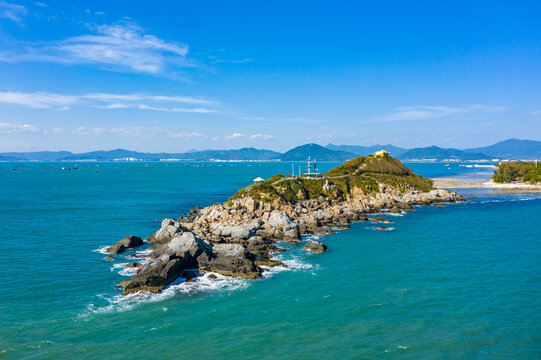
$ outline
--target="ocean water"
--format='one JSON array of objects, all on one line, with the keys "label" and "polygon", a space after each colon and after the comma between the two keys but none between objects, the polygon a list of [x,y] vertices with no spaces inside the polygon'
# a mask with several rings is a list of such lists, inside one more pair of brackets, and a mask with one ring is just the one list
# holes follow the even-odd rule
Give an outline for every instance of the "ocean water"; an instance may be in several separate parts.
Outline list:
[{"label": "ocean water", "polygon": [[[57,163],[0,163],[0,234],[1,248],[0,337],[0,359],[233,359],[355,359],[359,358],[418,359],[450,358],[495,359],[541,359],[541,237],[539,233],[541,195],[498,193],[477,189],[458,189],[470,199],[465,204],[449,204],[445,208],[420,207],[414,212],[391,217],[393,231],[376,231],[371,223],[356,223],[349,229],[319,238],[331,249],[325,254],[305,254],[298,246],[286,245],[291,251],[279,255],[290,267],[269,271],[261,281],[200,277],[196,282],[176,284],[157,296],[143,294],[122,298],[116,285],[131,273],[119,264],[130,262],[136,251],[129,251],[110,264],[99,250],[130,234],[146,237],[160,226],[152,221],[181,215],[192,207],[222,201],[255,178],[290,172],[291,164],[273,163],[132,163],[78,163],[78,170],[60,170],[75,164]],[[407,164],[423,176],[480,175],[478,169],[465,169],[453,164],[449,170],[441,164]],[[324,172],[335,164],[319,164]]]}]

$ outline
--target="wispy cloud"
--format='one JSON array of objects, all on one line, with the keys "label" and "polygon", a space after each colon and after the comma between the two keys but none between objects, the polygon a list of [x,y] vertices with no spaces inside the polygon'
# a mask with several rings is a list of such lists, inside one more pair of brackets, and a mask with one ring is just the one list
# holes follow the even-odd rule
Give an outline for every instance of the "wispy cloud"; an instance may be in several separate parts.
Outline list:
[{"label": "wispy cloud", "polygon": [[[74,105],[89,106],[105,109],[128,109],[126,108],[145,110],[168,112],[201,113],[213,113],[219,111],[218,103],[209,100],[198,98],[182,96],[149,95],[145,94],[124,94],[94,93],[75,95],[67,95],[43,92],[33,93],[9,92],[0,92],[0,103],[13,104],[33,108],[46,109],[65,110]],[[182,103],[185,107],[178,107]]]},{"label": "wispy cloud", "polygon": [[0,103],[14,104],[34,108],[64,108],[79,101],[79,97],[75,96],[55,94],[42,92],[34,93],[6,92],[0,92]]},{"label": "wispy cloud", "polygon": [[21,124],[4,123],[0,123],[0,134],[4,134],[25,133],[37,133],[41,131],[39,128],[33,125],[25,124],[19,125]]},{"label": "wispy cloud", "polygon": [[206,138],[207,135],[197,132],[180,132],[175,130],[157,127],[148,127],[143,126],[139,127],[122,127],[112,128],[96,127],[92,128],[86,127],[79,127],[73,130],[59,129],[58,132],[69,132],[78,135],[115,135],[150,138],[160,136],[165,136],[171,138],[180,138],[189,139]]},{"label": "wispy cloud", "polygon": [[[148,34],[144,29],[130,22],[121,22],[115,24],[89,27],[92,33],[54,42],[24,44],[22,49],[0,52],[0,61],[9,62],[34,61],[56,62],[70,64],[96,64],[108,70],[157,74],[163,72],[168,65],[177,68],[192,66],[187,60],[188,46],[182,43],[163,40],[156,36]],[[6,17],[10,16],[13,20],[21,19],[5,9],[2,14]]]},{"label": "wispy cloud", "polygon": [[259,139],[260,140],[268,140],[273,138],[273,136],[272,135],[262,134],[254,134],[250,135],[239,133],[235,133],[228,135],[224,136],[225,139],[231,140],[235,140],[246,139],[255,140]]},{"label": "wispy cloud", "polygon": [[9,19],[15,22],[21,26],[23,18],[28,12],[25,6],[12,3],[8,3],[4,1],[0,1],[0,17]]},{"label": "wispy cloud", "polygon": [[461,117],[467,114],[498,113],[505,112],[509,110],[507,107],[476,104],[477,105],[468,105],[456,107],[442,106],[436,106],[420,105],[395,108],[393,113],[374,117],[364,122],[371,122],[375,123],[382,122],[409,121],[429,120],[456,117]]},{"label": "wispy cloud", "polygon": [[216,64],[219,63],[226,63],[239,64],[251,62],[254,60],[250,58],[245,58],[243,59],[236,59],[238,60],[230,59],[216,59],[211,62],[214,63]]},{"label": "wispy cloud", "polygon": [[534,116],[541,115],[541,110],[537,110],[535,111],[531,111],[531,115],[536,115]]}]

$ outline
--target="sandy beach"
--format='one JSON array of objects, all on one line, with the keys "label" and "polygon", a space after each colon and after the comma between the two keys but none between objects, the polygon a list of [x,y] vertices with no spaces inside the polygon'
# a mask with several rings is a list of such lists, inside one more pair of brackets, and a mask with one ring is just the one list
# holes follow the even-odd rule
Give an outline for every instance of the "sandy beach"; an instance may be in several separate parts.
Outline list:
[{"label": "sandy beach", "polygon": [[438,178],[433,178],[435,188],[455,189],[458,188],[483,188],[492,189],[498,192],[541,192],[541,184],[512,183],[496,183],[490,179],[487,179],[479,181],[464,181],[457,177],[442,177]]}]

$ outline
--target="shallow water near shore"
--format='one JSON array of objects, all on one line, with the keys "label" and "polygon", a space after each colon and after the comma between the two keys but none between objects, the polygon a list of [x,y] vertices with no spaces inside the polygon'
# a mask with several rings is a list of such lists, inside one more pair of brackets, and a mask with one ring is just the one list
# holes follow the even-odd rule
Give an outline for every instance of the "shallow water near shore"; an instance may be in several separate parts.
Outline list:
[{"label": "shallow water near shore", "polygon": [[[75,164],[55,163],[0,163],[0,239],[2,243],[2,271],[4,282],[0,299],[0,359],[110,359],[253,358],[261,359],[288,358],[302,359],[367,358],[411,359],[434,358],[541,358],[541,240],[538,223],[541,215],[541,194],[498,194],[486,189],[457,189],[462,195],[471,196],[466,204],[451,204],[444,207],[420,207],[401,216],[390,216],[392,231],[376,231],[371,223],[354,223],[350,229],[319,238],[331,249],[325,254],[306,254],[297,246],[283,244],[291,251],[277,255],[290,267],[272,269],[260,280],[199,277],[194,283],[176,283],[160,294],[122,297],[116,285],[134,271],[118,265],[138,260],[132,257],[145,249],[130,250],[110,264],[99,250],[129,234],[146,237],[160,226],[152,220],[179,216],[193,207],[223,201],[254,178],[290,172],[291,163],[135,163],[78,163],[78,170],[60,170]],[[431,177],[458,175],[474,177],[481,176],[454,164],[448,169],[441,164],[406,164],[420,175]],[[322,172],[337,164],[321,163]]]}]

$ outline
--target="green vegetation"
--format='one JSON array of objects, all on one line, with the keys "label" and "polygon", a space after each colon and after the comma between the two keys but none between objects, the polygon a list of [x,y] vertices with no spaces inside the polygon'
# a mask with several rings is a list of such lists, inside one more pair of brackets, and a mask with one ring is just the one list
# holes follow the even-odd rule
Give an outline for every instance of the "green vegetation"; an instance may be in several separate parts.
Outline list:
[{"label": "green vegetation", "polygon": [[326,173],[325,174],[326,177],[330,177],[341,176],[355,173],[357,169],[361,166],[366,159],[366,157],[362,156],[348,161],[341,165],[334,168]]},{"label": "green vegetation", "polygon": [[[276,175],[261,183],[251,185],[241,190],[233,196],[233,199],[248,196],[258,200],[270,203],[277,201],[284,203],[294,203],[298,201],[318,198],[322,196],[333,200],[344,199],[354,188],[358,188],[368,195],[373,195],[379,192],[379,184],[385,184],[403,192],[413,189],[424,192],[432,190],[432,181],[421,177],[415,174],[398,160],[391,157],[386,153],[376,155],[371,155],[367,157],[359,157],[348,161],[324,174],[324,178],[294,178],[284,175]],[[326,178],[329,186],[324,186]]]},{"label": "green vegetation", "polygon": [[499,164],[497,169],[495,169],[494,174],[492,178],[494,182],[503,183],[517,181],[523,181],[531,183],[541,182],[541,166],[537,165],[533,162],[511,162]]}]

